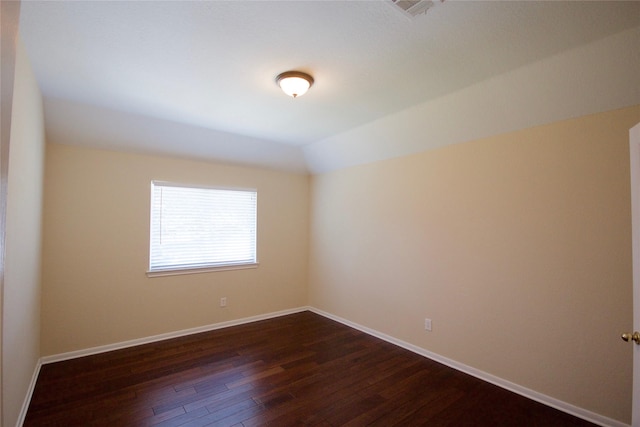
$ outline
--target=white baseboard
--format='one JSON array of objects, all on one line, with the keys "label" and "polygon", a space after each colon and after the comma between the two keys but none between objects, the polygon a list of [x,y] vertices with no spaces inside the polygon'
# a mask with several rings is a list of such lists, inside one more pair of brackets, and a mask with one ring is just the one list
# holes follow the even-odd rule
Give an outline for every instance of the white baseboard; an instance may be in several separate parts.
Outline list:
[{"label": "white baseboard", "polygon": [[299,308],[290,309],[223,322],[182,330],[137,339],[80,350],[42,357],[41,360],[42,364],[52,363],[122,349],[169,339],[181,337],[190,335],[244,324],[278,317],[309,310],[309,307],[297,307]]},{"label": "white baseboard", "polygon": [[28,388],[22,407],[17,420],[16,427],[22,427],[26,417],[27,413],[33,394],[37,380],[42,364],[42,359],[38,359],[31,381]]},{"label": "white baseboard", "polygon": [[43,357],[38,362],[16,427],[21,427],[26,415],[40,369],[42,365],[135,346],[229,327],[283,316],[304,311],[310,311],[388,342],[472,376],[546,405],[604,427],[629,427],[629,425],[595,413],[516,384],[469,366],[367,327],[313,307],[307,306],[275,312],[183,330],[81,350]]},{"label": "white baseboard", "polygon": [[398,346],[472,376],[546,405],[596,424],[605,427],[630,427],[629,425],[543,394],[466,365],[414,345],[332,314],[310,306],[308,310],[327,318],[331,319],[350,327]]}]

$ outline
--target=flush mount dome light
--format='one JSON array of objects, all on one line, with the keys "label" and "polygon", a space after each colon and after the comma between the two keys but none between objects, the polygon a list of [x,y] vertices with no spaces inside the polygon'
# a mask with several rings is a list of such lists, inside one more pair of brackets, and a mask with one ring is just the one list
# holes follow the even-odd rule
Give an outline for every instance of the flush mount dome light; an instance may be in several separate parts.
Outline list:
[{"label": "flush mount dome light", "polygon": [[288,71],[282,73],[277,76],[276,81],[284,93],[295,98],[304,94],[314,84],[314,79],[308,74],[297,71]]}]

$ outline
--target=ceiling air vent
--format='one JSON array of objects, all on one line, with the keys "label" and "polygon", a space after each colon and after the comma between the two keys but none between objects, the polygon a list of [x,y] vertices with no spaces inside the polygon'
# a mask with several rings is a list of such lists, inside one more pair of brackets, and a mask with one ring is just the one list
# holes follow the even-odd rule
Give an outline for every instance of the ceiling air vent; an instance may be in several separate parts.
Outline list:
[{"label": "ceiling air vent", "polygon": [[445,0],[390,0],[394,5],[407,15],[411,17],[415,17],[422,14],[426,14],[429,9],[439,3],[441,3]]}]

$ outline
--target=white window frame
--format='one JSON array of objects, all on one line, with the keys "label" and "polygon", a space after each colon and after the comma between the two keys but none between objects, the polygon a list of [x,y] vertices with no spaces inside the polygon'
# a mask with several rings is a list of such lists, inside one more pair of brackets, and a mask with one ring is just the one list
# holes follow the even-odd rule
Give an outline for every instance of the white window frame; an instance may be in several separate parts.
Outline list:
[{"label": "white window frame", "polygon": [[[177,275],[241,269],[257,268],[259,264],[257,258],[257,190],[245,188],[214,187],[174,183],[162,181],[151,181],[150,204],[150,223],[149,246],[149,265],[146,275],[150,277]],[[188,262],[177,265],[169,263],[164,265],[156,265],[152,267],[154,261],[153,257],[154,245],[154,232],[158,238],[162,230],[156,229],[156,222],[157,218],[154,215],[154,189],[169,188],[181,188],[187,190],[210,190],[216,192],[226,192],[230,195],[235,192],[249,193],[253,193],[254,206],[253,245],[253,255],[252,259],[233,260],[218,262]]]}]

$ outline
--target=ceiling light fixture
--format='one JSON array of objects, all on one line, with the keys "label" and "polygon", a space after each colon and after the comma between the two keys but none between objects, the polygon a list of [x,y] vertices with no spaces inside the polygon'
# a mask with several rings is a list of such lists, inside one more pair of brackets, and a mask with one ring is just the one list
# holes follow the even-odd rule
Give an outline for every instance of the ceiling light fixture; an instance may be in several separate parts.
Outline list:
[{"label": "ceiling light fixture", "polygon": [[277,76],[276,81],[285,94],[295,98],[304,94],[313,85],[314,81],[313,77],[305,73],[297,71],[288,71],[282,73]]}]

